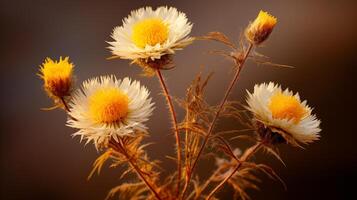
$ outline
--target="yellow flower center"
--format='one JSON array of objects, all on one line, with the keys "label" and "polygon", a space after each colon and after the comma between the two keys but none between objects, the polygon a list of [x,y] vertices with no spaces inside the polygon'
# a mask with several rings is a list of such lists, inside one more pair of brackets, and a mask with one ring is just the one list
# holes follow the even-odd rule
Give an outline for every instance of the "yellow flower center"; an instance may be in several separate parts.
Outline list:
[{"label": "yellow flower center", "polygon": [[127,95],[120,90],[116,88],[104,88],[97,91],[89,97],[89,109],[91,117],[97,122],[102,123],[110,123],[119,121],[126,117],[128,113],[128,109],[129,99]]},{"label": "yellow flower center", "polygon": [[286,95],[281,93],[278,93],[271,97],[270,105],[269,103],[269,108],[272,113],[273,118],[293,120],[295,122],[293,123],[298,123],[306,113],[306,110],[296,97],[290,95]]},{"label": "yellow flower center", "polygon": [[168,38],[168,34],[169,32],[168,27],[163,21],[163,20],[157,18],[154,18],[150,19],[145,19],[136,23],[133,27],[132,31],[132,35],[131,37],[136,46],[140,47],[141,48],[145,48],[146,45],[154,46],[157,44],[163,44]]}]

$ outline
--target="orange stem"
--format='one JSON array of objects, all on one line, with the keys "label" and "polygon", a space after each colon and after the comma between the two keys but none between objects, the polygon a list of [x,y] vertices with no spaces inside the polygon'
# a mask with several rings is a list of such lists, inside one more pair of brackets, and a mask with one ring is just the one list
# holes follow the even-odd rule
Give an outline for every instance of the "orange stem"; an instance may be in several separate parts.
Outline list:
[{"label": "orange stem", "polygon": [[120,148],[122,153],[125,156],[129,163],[135,170],[137,174],[140,178],[146,185],[155,196],[158,200],[162,200],[162,199],[158,193],[148,180],[146,179],[144,174],[142,172],[140,168],[133,162],[131,157],[127,152],[125,148],[121,143],[112,144],[115,150],[115,148]]},{"label": "orange stem", "polygon": [[245,151],[245,152],[239,160],[239,162],[232,172],[223,180],[213,189],[207,197],[206,200],[210,200],[216,192],[220,190],[227,181],[237,172],[242,165],[242,163],[246,161],[255,153],[259,150],[263,143],[264,142],[259,142]]},{"label": "orange stem", "polygon": [[[196,158],[194,162],[191,171],[191,175],[193,172],[193,171],[197,164],[197,162],[203,151],[208,141],[210,136],[213,131],[215,124],[230,94],[233,87],[237,81],[239,77],[240,73],[243,68],[244,64],[247,59],[250,52],[252,50],[253,44],[250,43],[247,50],[246,51],[242,60],[239,65],[237,70],[230,84],[227,89],[223,99],[222,100],[214,117],[211,124],[210,125],[208,131],[200,148]],[[188,176],[191,177],[191,176],[192,175]]]},{"label": "orange stem", "polygon": [[181,146],[179,133],[177,120],[176,113],[174,109],[173,103],[167,87],[165,83],[164,79],[159,68],[156,70],[157,76],[161,84],[162,89],[166,98],[171,116],[175,131],[176,144],[177,148],[177,170],[178,174],[177,181],[177,196],[179,195],[181,178],[181,173],[182,175],[181,168],[181,159],[182,161],[181,154]]}]

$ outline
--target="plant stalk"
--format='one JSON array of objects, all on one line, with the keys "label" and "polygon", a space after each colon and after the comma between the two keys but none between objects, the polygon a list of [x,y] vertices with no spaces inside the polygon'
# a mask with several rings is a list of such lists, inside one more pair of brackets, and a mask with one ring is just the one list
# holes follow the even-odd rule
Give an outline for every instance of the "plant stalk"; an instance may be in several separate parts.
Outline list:
[{"label": "plant stalk", "polygon": [[225,183],[236,173],[245,161],[246,161],[255,153],[262,147],[263,143],[264,142],[260,141],[253,146],[246,150],[240,159],[239,162],[232,172],[223,180],[213,189],[207,197],[206,200],[210,200],[216,192],[220,190]]},{"label": "plant stalk", "polygon": [[[183,190],[181,199],[183,198],[185,193],[188,188],[188,182],[190,178],[189,179],[188,169],[189,165],[188,167],[188,158],[189,160],[188,152],[189,154],[188,145],[188,129],[185,129],[185,165],[184,165],[186,170],[185,177],[185,184]],[[188,121],[189,117],[187,113],[189,113],[189,109],[187,104],[186,106],[186,121]]]},{"label": "plant stalk", "polygon": [[130,165],[134,168],[137,174],[140,178],[142,180],[155,196],[158,200],[162,200],[162,199],[159,194],[151,184],[145,177],[145,176],[142,172],[140,168],[133,162],[131,157],[127,152],[121,143],[117,143],[117,145],[113,145],[115,149],[116,148],[121,148],[121,151],[124,155],[128,161]]},{"label": "plant stalk", "polygon": [[[232,80],[227,89],[223,99],[222,100],[214,117],[208,129],[208,131],[206,135],[200,148],[196,158],[193,164],[191,171],[192,174],[193,172],[201,155],[208,141],[211,134],[212,133],[217,120],[230,94],[233,87],[237,81],[245,63],[247,59],[249,54],[251,51],[253,47],[253,44],[250,43],[247,50],[246,51],[242,60],[239,64],[238,68]],[[188,176],[191,177],[191,176],[192,175]]]},{"label": "plant stalk", "polygon": [[69,107],[64,98],[65,97],[60,97],[60,99],[65,108],[66,111],[69,112],[70,112],[70,111]]},{"label": "plant stalk", "polygon": [[175,131],[175,135],[177,150],[177,174],[178,172],[177,179],[177,196],[179,196],[180,189],[181,175],[182,174],[181,170],[181,159],[182,161],[181,154],[181,146],[179,133],[177,119],[172,100],[168,90],[168,88],[161,73],[160,69],[157,69],[156,72],[158,78],[161,84],[162,89],[166,98],[169,107],[169,111],[171,115],[171,116]]}]

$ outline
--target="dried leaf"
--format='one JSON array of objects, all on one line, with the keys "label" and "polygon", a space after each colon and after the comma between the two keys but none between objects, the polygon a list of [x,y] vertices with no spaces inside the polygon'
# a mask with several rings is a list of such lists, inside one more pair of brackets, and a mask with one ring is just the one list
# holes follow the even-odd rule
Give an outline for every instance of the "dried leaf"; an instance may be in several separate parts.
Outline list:
[{"label": "dried leaf", "polygon": [[206,35],[201,37],[196,38],[198,39],[207,40],[212,40],[220,42],[234,49],[238,49],[237,48],[229,39],[226,35],[220,32],[210,32]]},{"label": "dried leaf", "polygon": [[117,194],[118,194],[119,198],[120,199],[137,200],[146,199],[149,192],[144,183],[140,182],[136,182],[138,183],[124,183],[111,189],[108,194],[106,198],[106,200],[107,200],[113,197]]},{"label": "dried leaf", "polygon": [[96,160],[93,165],[93,168],[89,175],[87,179],[89,180],[94,174],[96,171],[99,175],[100,173],[100,172],[105,162],[110,158],[112,154],[112,150],[110,149],[109,149],[96,159]]}]

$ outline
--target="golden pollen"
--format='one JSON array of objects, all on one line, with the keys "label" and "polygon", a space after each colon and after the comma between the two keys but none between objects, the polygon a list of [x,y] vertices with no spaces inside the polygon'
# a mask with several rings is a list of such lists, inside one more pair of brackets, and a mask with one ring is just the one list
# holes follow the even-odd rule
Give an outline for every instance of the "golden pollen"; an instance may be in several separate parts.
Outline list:
[{"label": "golden pollen", "polygon": [[154,18],[150,19],[145,19],[136,23],[133,27],[132,31],[132,35],[131,37],[136,46],[140,47],[141,48],[145,48],[146,45],[154,46],[157,44],[163,44],[168,38],[168,34],[169,32],[168,27],[163,21],[163,20],[157,18]]},{"label": "golden pollen", "polygon": [[306,113],[306,110],[302,104],[301,106],[301,104],[296,97],[290,95],[286,95],[281,93],[278,93],[271,97],[270,105],[269,103],[269,108],[272,113],[273,118],[293,120],[295,122],[293,123],[298,123],[303,117]]},{"label": "golden pollen", "polygon": [[126,117],[128,113],[128,109],[129,99],[127,95],[120,90],[116,88],[104,88],[97,91],[89,97],[89,109],[91,117],[97,122],[102,123],[111,123],[119,121]]}]

